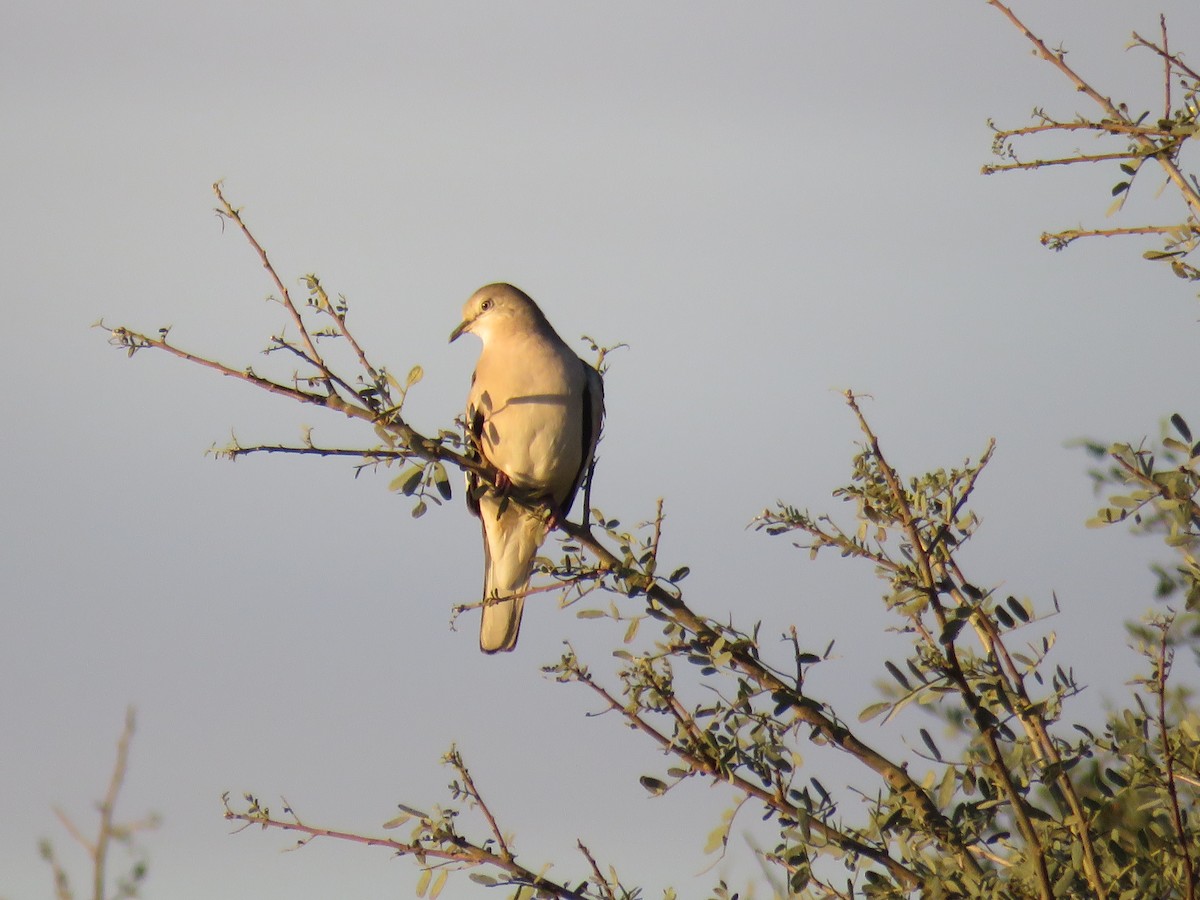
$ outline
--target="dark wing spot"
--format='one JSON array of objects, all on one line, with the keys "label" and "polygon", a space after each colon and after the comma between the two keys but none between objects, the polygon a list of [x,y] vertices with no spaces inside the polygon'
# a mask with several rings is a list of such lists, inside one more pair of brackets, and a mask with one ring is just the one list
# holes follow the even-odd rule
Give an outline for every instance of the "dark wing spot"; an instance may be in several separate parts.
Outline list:
[{"label": "dark wing spot", "polygon": [[[467,453],[468,458],[475,460],[481,460],[480,443],[484,422],[483,413],[472,408],[468,410],[470,435]],[[467,480],[466,502],[469,509],[476,516],[480,516],[480,507],[478,497],[479,479],[472,473],[468,473]]]}]

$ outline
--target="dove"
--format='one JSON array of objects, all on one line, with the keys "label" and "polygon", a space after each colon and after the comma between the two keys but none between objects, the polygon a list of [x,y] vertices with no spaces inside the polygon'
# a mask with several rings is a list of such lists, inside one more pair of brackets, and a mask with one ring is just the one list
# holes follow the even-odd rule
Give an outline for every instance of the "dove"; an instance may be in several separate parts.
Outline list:
[{"label": "dove", "polygon": [[[605,411],[601,375],[567,346],[532,299],[512,284],[496,283],[479,288],[464,305],[462,322],[451,333],[450,342],[469,332],[483,343],[468,395],[466,419],[472,450],[495,469],[495,486],[481,491],[478,477],[468,476],[467,502],[472,512],[480,518],[484,545],[484,574],[480,649],[486,653],[513,650],[517,643],[525,599],[536,558],[549,527],[566,518],[575,496],[591,469]],[[514,487],[523,498],[548,504],[552,510],[548,526],[545,516],[505,496]]]}]

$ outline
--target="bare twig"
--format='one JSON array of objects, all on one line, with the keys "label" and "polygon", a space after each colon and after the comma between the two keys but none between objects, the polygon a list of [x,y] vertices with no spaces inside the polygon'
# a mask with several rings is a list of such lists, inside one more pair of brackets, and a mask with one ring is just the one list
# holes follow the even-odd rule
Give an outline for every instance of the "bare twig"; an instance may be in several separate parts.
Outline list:
[{"label": "bare twig", "polygon": [[1032,170],[1044,167],[1121,160],[1141,159],[1144,154],[1136,152],[1121,152],[1092,155],[1079,155],[1068,157],[1035,160],[1027,162],[1017,162],[985,165],[981,167],[982,174],[988,175],[1003,171],[1020,170]]},{"label": "bare twig", "polygon": [[589,864],[598,889],[602,892],[603,897],[607,900],[616,900],[616,896],[608,882],[603,876],[595,859],[588,848],[585,846],[581,840],[577,840],[577,846]]},{"label": "bare twig", "polygon": [[1100,122],[1083,121],[1065,122],[1052,122],[1010,129],[994,129],[996,142],[1003,142],[1009,138],[1049,132],[1092,131],[1115,135],[1121,134],[1165,138],[1172,136],[1170,131],[1157,127],[1105,120]]},{"label": "bare twig", "polygon": [[1040,240],[1044,245],[1065,245],[1079,238],[1092,237],[1114,237],[1134,235],[1159,234],[1176,237],[1182,234],[1200,235],[1200,226],[1194,220],[1186,223],[1170,225],[1154,225],[1100,229],[1071,229],[1059,232],[1043,233]]},{"label": "bare twig", "polygon": [[1164,66],[1164,97],[1163,120],[1170,120],[1172,109],[1172,62],[1169,50],[1168,35],[1165,14],[1160,13],[1160,25]]},{"label": "bare twig", "polygon": [[215,182],[212,187],[220,205],[217,212],[235,223],[259,256],[263,266],[269,273],[280,293],[280,299],[300,334],[309,357],[324,376],[326,388],[330,396],[335,393],[332,374],[317,348],[299,311],[291,299],[289,291],[271,263],[266,252],[246,226],[241,217],[240,210],[233,207],[224,197],[221,182]]},{"label": "bare twig", "polygon": [[1166,62],[1195,81],[1200,82],[1200,74],[1185,64],[1179,56],[1170,54],[1166,49],[1151,42],[1134,33],[1132,37],[1134,44],[1151,50],[1159,55]]},{"label": "bare twig", "polygon": [[462,779],[469,796],[474,800],[487,822],[492,833],[496,840],[502,859],[508,862],[513,861],[513,855],[493,815],[480,794],[461,756],[456,750],[452,750],[449,756],[450,761]]},{"label": "bare twig", "polygon": [[106,867],[109,845],[114,832],[114,814],[117,797],[124,782],[127,768],[129,746],[133,735],[135,724],[134,712],[132,707],[127,710],[124,729],[118,742],[117,756],[107,792],[99,807],[100,815],[100,826],[94,852],[94,876],[93,883],[95,900],[104,900],[105,896]]},{"label": "bare twig", "polygon": [[226,820],[243,823],[243,829],[254,825],[264,829],[271,828],[303,834],[309,839],[325,838],[387,849],[398,855],[455,862],[467,867],[491,866],[507,875],[511,883],[533,887],[543,895],[568,900],[595,900],[588,893],[554,881],[523,866],[514,859],[472,842],[451,830],[423,830],[423,839],[410,842],[309,825],[296,819],[288,820],[272,817],[269,810],[260,807],[252,797],[247,798],[251,805],[247,812],[239,812],[230,807],[228,795],[224,799]]}]

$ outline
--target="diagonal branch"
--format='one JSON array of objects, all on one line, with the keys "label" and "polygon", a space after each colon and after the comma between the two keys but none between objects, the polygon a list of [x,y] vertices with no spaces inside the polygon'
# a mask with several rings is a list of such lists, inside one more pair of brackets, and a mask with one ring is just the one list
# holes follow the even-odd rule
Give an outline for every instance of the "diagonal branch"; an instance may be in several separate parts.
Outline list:
[{"label": "diagonal branch", "polygon": [[1156,654],[1156,678],[1152,688],[1157,700],[1156,722],[1159,732],[1164,769],[1165,785],[1168,797],[1170,817],[1178,844],[1178,852],[1182,860],[1186,881],[1186,898],[1194,900],[1197,890],[1197,875],[1194,865],[1184,817],[1180,807],[1175,774],[1175,755],[1167,723],[1166,709],[1167,683],[1173,661],[1173,652],[1168,644],[1169,621],[1162,623]]},{"label": "diagonal branch", "polygon": [[[569,670],[573,679],[591,689],[612,710],[623,716],[631,727],[648,736],[666,752],[679,758],[695,771],[705,775],[717,782],[726,782],[747,796],[755,798],[767,807],[793,819],[808,815],[805,811],[787,802],[781,793],[773,793],[719,766],[702,754],[688,749],[661,732],[643,718],[636,710],[623,703],[578,666],[574,666]],[[814,816],[807,818],[806,824],[813,831],[848,854],[869,859],[887,870],[896,880],[910,889],[917,889],[921,884],[921,876],[882,850],[867,844]]]},{"label": "diagonal branch", "polygon": [[1134,45],[1140,46],[1155,52],[1170,66],[1174,67],[1195,81],[1200,82],[1200,75],[1182,61],[1178,55],[1169,53],[1166,40],[1165,24],[1160,18],[1160,24],[1163,29],[1163,46],[1161,47],[1143,38],[1135,32],[1132,36]]},{"label": "diagonal branch", "polygon": [[319,352],[303,318],[292,300],[289,292],[270,260],[265,250],[246,226],[238,209],[232,206],[224,197],[221,182],[213,183],[213,190],[219,202],[218,214],[234,222],[259,256],[263,266],[267,270],[280,293],[281,301],[299,332],[304,343],[308,355],[322,373],[326,387],[331,396],[335,393],[332,374]]},{"label": "diagonal branch", "polygon": [[226,820],[245,823],[243,827],[258,826],[263,829],[272,828],[304,834],[308,839],[325,838],[387,849],[400,856],[412,856],[422,861],[427,858],[462,864],[467,867],[490,866],[507,874],[512,884],[531,886],[541,895],[566,900],[594,900],[595,895],[583,889],[574,889],[565,884],[556,882],[521,865],[510,855],[496,852],[473,842],[451,830],[422,827],[421,838],[410,842],[305,824],[294,815],[292,820],[274,818],[250,796],[250,808],[243,812],[232,809],[227,795],[223,798]]}]

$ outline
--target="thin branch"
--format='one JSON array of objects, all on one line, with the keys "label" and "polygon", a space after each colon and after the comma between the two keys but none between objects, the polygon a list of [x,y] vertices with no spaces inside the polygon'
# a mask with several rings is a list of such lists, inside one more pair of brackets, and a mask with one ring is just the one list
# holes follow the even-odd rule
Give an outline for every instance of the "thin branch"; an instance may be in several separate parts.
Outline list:
[{"label": "thin branch", "polygon": [[323,309],[334,318],[340,335],[349,344],[356,356],[360,365],[368,374],[371,378],[373,383],[381,390],[386,390],[386,383],[374,366],[370,363],[364,351],[346,324],[346,313],[343,309],[339,309],[330,302],[327,294],[316,276],[308,276],[314,289],[324,305]]},{"label": "thin branch", "polygon": [[1043,233],[1040,239],[1042,244],[1054,246],[1064,246],[1077,239],[1089,237],[1112,237],[1136,235],[1164,234],[1175,238],[1183,231],[1195,236],[1200,234],[1200,227],[1194,220],[1186,223],[1171,225],[1155,225],[1113,228],[1109,229],[1072,229],[1050,233]]},{"label": "thin branch", "polygon": [[281,300],[301,335],[308,354],[324,377],[326,388],[331,396],[335,393],[332,374],[323,359],[315,344],[299,311],[291,299],[289,291],[277,273],[266,252],[249,229],[241,217],[240,210],[234,208],[224,197],[220,181],[213,184],[214,192],[220,204],[219,213],[237,224],[243,235],[255,250],[281,295]]},{"label": "thin branch", "polygon": [[1143,158],[1146,154],[1138,152],[1121,152],[1104,154],[1086,155],[1021,162],[1017,162],[997,164],[988,164],[981,167],[981,173],[985,175],[993,174],[998,172],[1016,170],[1032,170],[1048,166],[1069,165],[1080,163],[1092,163],[1108,161],[1139,159]]},{"label": "thin branch", "polygon": [[322,394],[307,391],[259,376],[251,369],[238,370],[214,360],[191,353],[169,342],[164,329],[157,338],[120,326],[111,329],[101,321],[95,326],[111,332],[110,343],[127,349],[130,356],[143,349],[158,349],[184,360],[218,372],[223,375],[244,381],[268,392],[285,396],[295,400],[336,410],[349,416],[373,422],[376,416],[368,409],[348,403],[338,393]]},{"label": "thin branch", "polygon": [[514,883],[528,885],[547,895],[565,900],[595,900],[586,893],[553,881],[526,868],[515,861],[474,843],[454,833],[441,832],[429,835],[431,840],[440,840],[450,847],[409,842],[308,825],[296,819],[291,821],[274,818],[265,810],[256,809],[246,812],[238,812],[232,809],[226,796],[224,817],[228,820],[245,823],[243,827],[258,826],[264,829],[272,828],[304,834],[310,839],[326,838],[388,849],[401,856],[414,856],[420,859],[430,858],[460,863],[468,867],[491,866],[508,874]]},{"label": "thin branch", "polygon": [[[1134,44],[1151,50],[1160,56],[1168,63],[1195,81],[1200,82],[1200,75],[1184,63],[1178,55],[1172,55],[1165,49],[1143,38],[1135,32],[1132,36]],[[1165,31],[1164,33],[1164,45],[1165,43]]]},{"label": "thin branch", "polygon": [[1169,120],[1172,112],[1172,60],[1169,52],[1168,35],[1165,14],[1160,13],[1160,28],[1161,32],[1164,66],[1164,105],[1163,120]]},{"label": "thin branch", "polygon": [[1168,138],[1173,136],[1171,131],[1156,127],[1104,120],[1100,122],[1083,121],[1069,122],[1050,122],[1011,129],[995,129],[995,141],[1002,142],[1009,138],[1054,131],[1076,131],[1080,130],[1095,131],[1115,135],[1143,135],[1149,137]]},{"label": "thin branch", "polygon": [[96,854],[96,845],[85,837],[80,830],[61,808],[54,807],[53,812],[60,823],[68,833],[78,844],[84,848],[90,858],[94,859]]},{"label": "thin branch", "polygon": [[470,796],[474,799],[487,822],[500,850],[501,857],[508,862],[513,861],[513,855],[491,811],[485,803],[460,755],[456,751],[452,751],[451,760],[452,764],[463,779],[466,788]]},{"label": "thin branch", "polygon": [[[362,395],[335,373],[325,369],[324,365],[311,358],[305,351],[279,336],[272,336],[273,345],[262,352],[266,354],[277,351],[282,350],[292,353],[304,362],[325,373],[317,378],[304,378],[310,382],[319,380],[327,383],[331,382],[342,387],[348,394],[362,400]],[[298,375],[294,380],[300,380]]]},{"label": "thin branch", "polygon": [[1153,688],[1157,698],[1157,721],[1164,764],[1165,780],[1172,823],[1178,843],[1178,850],[1184,867],[1186,882],[1186,897],[1190,900],[1196,900],[1197,878],[1189,846],[1189,840],[1181,812],[1175,780],[1175,756],[1167,724],[1166,711],[1167,682],[1173,659],[1173,652],[1168,646],[1169,622],[1160,626],[1160,637],[1157,649],[1156,679]]},{"label": "thin branch", "polygon": [[118,742],[117,755],[107,792],[99,807],[100,817],[100,827],[94,851],[94,876],[93,880],[94,900],[105,900],[106,865],[109,845],[114,833],[114,814],[117,797],[124,782],[127,766],[129,747],[135,727],[135,718],[134,711],[132,707],[127,709],[124,728]]},{"label": "thin branch", "polygon": [[239,457],[258,453],[277,454],[308,455],[327,457],[344,457],[359,458],[369,462],[385,460],[403,460],[413,456],[409,451],[382,447],[357,449],[320,447],[314,445],[300,446],[279,444],[244,446],[234,444],[224,447],[213,446],[210,450],[214,454],[232,459]]},{"label": "thin branch", "polygon": [[611,887],[600,871],[597,863],[590,851],[581,840],[577,840],[577,846],[589,864],[598,889],[602,891],[605,900],[616,900],[616,896]]}]

